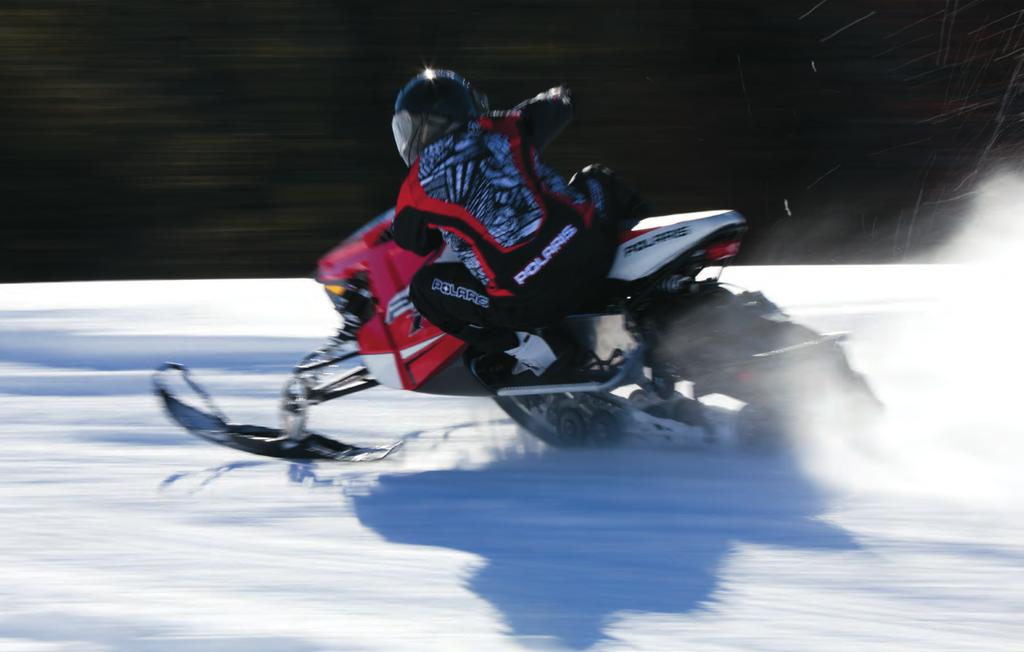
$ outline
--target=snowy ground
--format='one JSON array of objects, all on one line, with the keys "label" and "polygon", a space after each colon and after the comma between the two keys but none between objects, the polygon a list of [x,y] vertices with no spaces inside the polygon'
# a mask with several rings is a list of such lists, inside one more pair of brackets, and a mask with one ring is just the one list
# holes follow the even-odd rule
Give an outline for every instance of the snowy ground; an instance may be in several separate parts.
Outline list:
[{"label": "snowy ground", "polygon": [[1004,316],[966,314],[942,298],[977,279],[960,267],[731,268],[725,279],[761,289],[801,319],[825,330],[851,329],[853,362],[872,378],[890,410],[882,430],[853,440],[806,432],[790,456],[684,451],[554,452],[522,435],[487,402],[373,391],[328,406],[314,416],[316,427],[358,443],[408,442],[395,458],[371,465],[298,465],[246,456],[196,440],[170,424],[149,392],[148,370],[168,358],[190,363],[237,421],[274,424],[276,393],[290,363],[334,328],[331,306],[311,280],[0,285],[0,650],[238,651],[563,649],[638,650],[1024,650],[1024,518],[1020,473],[1024,466],[1012,362],[1021,352],[1006,343],[1020,323]]}]

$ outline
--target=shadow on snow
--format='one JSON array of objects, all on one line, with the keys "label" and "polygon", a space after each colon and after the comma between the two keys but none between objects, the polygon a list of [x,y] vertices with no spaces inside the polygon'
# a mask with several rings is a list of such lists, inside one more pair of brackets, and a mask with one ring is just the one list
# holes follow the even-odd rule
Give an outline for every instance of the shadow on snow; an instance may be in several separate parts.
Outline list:
[{"label": "shadow on snow", "polygon": [[[355,515],[365,525],[393,543],[449,548],[474,553],[486,562],[467,582],[467,588],[502,612],[512,635],[553,637],[571,648],[584,649],[599,640],[611,616],[625,612],[688,613],[713,602],[724,564],[737,544],[847,550],[859,547],[845,531],[819,518],[827,509],[827,497],[809,481],[786,455],[725,454],[621,450],[557,451],[498,461],[477,470],[446,470],[379,476],[366,495],[350,496]],[[273,463],[249,459],[198,472],[173,474],[162,483],[164,489],[187,478],[196,491],[230,471]],[[289,481],[306,486],[338,486],[323,466],[293,463],[287,466]]]},{"label": "shadow on snow", "polygon": [[361,522],[392,542],[442,547],[471,552],[483,558],[487,564],[467,581],[469,589],[501,610],[514,636],[553,636],[572,648],[585,648],[600,639],[608,617],[621,611],[686,613],[713,599],[722,565],[737,542],[801,548],[849,549],[857,546],[844,531],[816,518],[825,510],[825,499],[785,456],[758,456],[610,451],[551,452],[547,455],[497,463],[479,470],[451,470],[381,477],[368,496],[353,496],[354,510]]}]

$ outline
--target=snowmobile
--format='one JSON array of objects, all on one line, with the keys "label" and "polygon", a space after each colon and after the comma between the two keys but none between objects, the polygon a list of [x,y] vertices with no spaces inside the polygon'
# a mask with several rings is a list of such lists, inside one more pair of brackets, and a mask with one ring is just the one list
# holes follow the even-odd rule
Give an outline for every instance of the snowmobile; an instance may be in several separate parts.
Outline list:
[{"label": "snowmobile", "polygon": [[[817,410],[845,419],[878,409],[880,405],[864,378],[850,367],[838,334],[821,334],[794,322],[759,292],[742,291],[719,281],[721,270],[737,256],[747,222],[736,210],[716,210],[649,217],[615,225],[617,246],[602,300],[558,324],[587,353],[577,376],[549,382],[528,373],[499,375],[478,368],[479,356],[420,316],[409,299],[408,286],[415,272],[438,256],[422,257],[400,248],[388,237],[393,210],[378,216],[320,259],[315,276],[343,321],[340,329],[325,345],[298,361],[282,392],[280,428],[233,424],[179,363],[167,363],[155,373],[155,390],[173,419],[194,434],[223,445],[258,454],[291,459],[378,460],[390,454],[398,445],[363,448],[306,429],[309,408],[378,386],[430,394],[488,396],[521,427],[553,447],[604,446],[640,440],[701,445],[724,439],[749,445],[779,438]],[[175,373],[200,401],[187,401],[171,388]],[[710,397],[727,398],[727,409]]]}]

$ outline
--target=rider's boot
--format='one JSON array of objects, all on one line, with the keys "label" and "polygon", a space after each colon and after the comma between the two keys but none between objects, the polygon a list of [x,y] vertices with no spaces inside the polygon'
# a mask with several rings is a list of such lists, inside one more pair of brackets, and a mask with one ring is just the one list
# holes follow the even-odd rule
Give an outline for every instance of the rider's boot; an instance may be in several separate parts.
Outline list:
[{"label": "rider's boot", "polygon": [[584,379],[580,376],[582,362],[586,356],[579,343],[571,335],[556,328],[547,328],[538,333],[517,332],[518,346],[505,351],[506,355],[511,356],[515,362],[511,372],[513,376],[518,376],[525,381],[529,379],[531,374],[543,383],[579,382]]},{"label": "rider's boot", "polygon": [[505,353],[515,359],[516,363],[512,370],[514,376],[528,371],[539,377],[549,370],[559,358],[552,345],[539,335],[526,332],[516,332],[518,343],[515,347],[506,350]]},{"label": "rider's boot", "polygon": [[498,387],[513,384],[531,384],[551,382],[554,376],[560,376],[576,357],[575,345],[568,338],[525,332],[508,333],[509,337],[517,345],[504,350],[480,350],[484,347],[473,347],[469,355],[469,364],[475,376],[487,386]]}]

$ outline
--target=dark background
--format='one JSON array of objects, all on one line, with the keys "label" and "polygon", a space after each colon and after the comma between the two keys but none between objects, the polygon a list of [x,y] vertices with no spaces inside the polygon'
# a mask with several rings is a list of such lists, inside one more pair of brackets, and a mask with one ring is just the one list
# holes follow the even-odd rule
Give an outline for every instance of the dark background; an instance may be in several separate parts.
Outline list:
[{"label": "dark background", "polygon": [[1024,127],[1024,8],[1019,0],[807,0],[799,3],[752,0],[418,3],[323,0],[3,1],[0,11],[0,281],[79,279],[306,275],[322,252],[393,202],[404,171],[390,135],[391,105],[401,84],[425,65],[455,68],[488,92],[495,107],[506,107],[558,83],[570,85],[578,100],[578,119],[550,149],[545,158],[567,174],[594,160],[619,170],[664,213],[732,206],[746,214],[752,226],[741,263],[901,261],[926,254],[960,225],[976,181],[999,166],[1022,170]]}]

